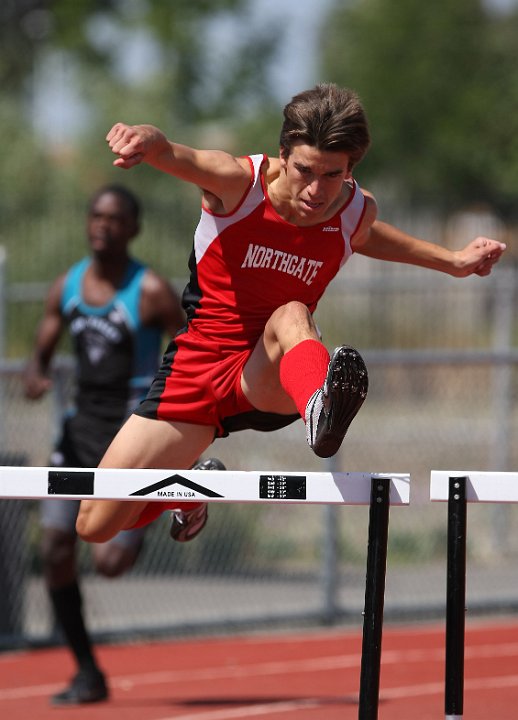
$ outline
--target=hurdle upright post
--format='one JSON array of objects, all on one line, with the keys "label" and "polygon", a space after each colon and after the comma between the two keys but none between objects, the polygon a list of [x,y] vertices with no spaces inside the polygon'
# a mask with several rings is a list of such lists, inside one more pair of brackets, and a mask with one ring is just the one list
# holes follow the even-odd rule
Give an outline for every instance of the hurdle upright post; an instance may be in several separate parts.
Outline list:
[{"label": "hurdle upright post", "polygon": [[447,538],[446,644],[445,681],[445,720],[457,720],[463,716],[464,672],[466,579],[466,541],[467,525],[466,476],[451,476],[449,482]]},{"label": "hurdle upright post", "polygon": [[378,716],[381,661],[381,653],[385,587],[390,499],[390,480],[386,478],[373,478],[371,480],[371,493],[369,519],[366,580],[360,683],[359,706],[359,720],[377,720]]}]

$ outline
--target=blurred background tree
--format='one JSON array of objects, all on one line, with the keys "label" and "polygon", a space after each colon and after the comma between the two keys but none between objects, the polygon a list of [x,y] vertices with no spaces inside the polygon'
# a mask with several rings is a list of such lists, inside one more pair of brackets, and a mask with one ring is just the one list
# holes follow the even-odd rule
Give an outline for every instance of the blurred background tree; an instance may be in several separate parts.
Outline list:
[{"label": "blurred background tree", "polygon": [[[43,242],[48,246],[45,256],[31,263],[29,258],[18,270],[18,279],[37,279],[55,271],[57,261],[63,266],[68,260],[64,247],[77,257],[85,248],[71,245],[70,224],[63,222],[64,212],[70,210],[78,220],[75,236],[81,236],[86,199],[98,184],[114,181],[126,183],[143,197],[148,223],[156,213],[170,219],[168,242],[186,247],[191,244],[193,224],[200,204],[197,192],[143,167],[133,174],[114,170],[103,138],[114,121],[151,122],[193,144],[205,138],[228,147],[233,146],[232,119],[246,119],[242,98],[253,96],[256,108],[271,103],[271,94],[265,79],[265,67],[277,37],[273,27],[258,34],[247,21],[248,4],[242,0],[219,0],[216,9],[210,0],[176,0],[173,4],[155,0],[53,0],[26,0],[22,3],[6,0],[0,8],[0,74],[3,90],[0,102],[0,131],[4,140],[4,160],[0,169],[0,184],[9,191],[0,194],[1,240],[13,255],[19,247],[14,237],[34,246]],[[218,49],[205,42],[210,25],[228,16],[239,16],[244,32],[225,48],[225,37],[215,39],[222,44]],[[27,222],[47,218],[51,223],[39,232],[27,228]],[[162,271],[173,273],[177,257],[173,252]],[[214,62],[214,54],[219,52],[228,62]],[[39,257],[38,248],[34,247],[34,258]],[[254,53],[249,52],[253,38]]]},{"label": "blurred background tree", "polygon": [[518,12],[515,3],[484,2],[480,0],[437,0],[433,3],[414,0],[355,0],[337,5],[325,25],[323,46],[323,76],[357,90],[364,101],[372,129],[373,145],[360,170],[369,188],[374,183],[378,192],[400,204],[416,208],[436,208],[444,211],[481,202],[509,219],[517,214],[516,191],[518,184],[518,141],[515,118],[518,109]]}]

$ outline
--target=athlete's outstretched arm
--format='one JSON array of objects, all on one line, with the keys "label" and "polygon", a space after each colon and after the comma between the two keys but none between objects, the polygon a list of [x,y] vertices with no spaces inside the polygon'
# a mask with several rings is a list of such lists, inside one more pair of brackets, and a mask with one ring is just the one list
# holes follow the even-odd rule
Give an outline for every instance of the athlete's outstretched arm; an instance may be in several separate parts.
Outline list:
[{"label": "athlete's outstretched arm", "polygon": [[500,259],[506,248],[505,244],[490,238],[478,237],[459,250],[453,251],[437,244],[414,237],[385,222],[375,221],[366,231],[353,241],[354,251],[367,256],[383,260],[411,264],[443,272],[460,278],[475,274],[482,276],[489,275],[493,267]]},{"label": "athlete's outstretched arm", "polygon": [[112,151],[118,157],[113,163],[116,167],[127,169],[144,162],[163,172],[167,173],[198,186],[205,192],[210,193],[222,201],[223,206],[233,208],[239,201],[246,190],[250,181],[251,171],[247,161],[218,150],[200,150],[168,140],[162,131],[153,125],[129,125],[122,123],[116,123],[109,132],[106,139]]}]

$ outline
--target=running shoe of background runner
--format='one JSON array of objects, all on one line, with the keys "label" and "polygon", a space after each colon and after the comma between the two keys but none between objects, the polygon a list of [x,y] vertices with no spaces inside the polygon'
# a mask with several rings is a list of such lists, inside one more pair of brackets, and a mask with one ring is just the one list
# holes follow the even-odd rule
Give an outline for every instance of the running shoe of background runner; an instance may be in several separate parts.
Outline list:
[{"label": "running shoe of background runner", "polygon": [[108,699],[108,691],[103,673],[94,667],[91,671],[82,669],[76,674],[67,688],[61,692],[51,697],[51,704],[56,706],[67,705],[76,705],[99,702]]}]

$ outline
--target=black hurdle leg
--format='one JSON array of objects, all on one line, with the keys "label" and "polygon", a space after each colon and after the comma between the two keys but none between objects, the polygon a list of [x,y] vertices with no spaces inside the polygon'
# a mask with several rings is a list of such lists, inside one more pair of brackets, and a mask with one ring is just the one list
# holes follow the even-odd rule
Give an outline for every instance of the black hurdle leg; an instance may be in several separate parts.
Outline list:
[{"label": "black hurdle leg", "polygon": [[358,720],[377,720],[378,716],[382,635],[387,552],[390,497],[390,478],[371,478],[371,492],[369,522],[365,601],[359,701]]},{"label": "black hurdle leg", "polygon": [[445,689],[445,712],[446,720],[457,720],[463,716],[464,670],[465,627],[466,553],[467,516],[466,491],[466,477],[449,477],[448,513],[447,556],[446,638]]}]

